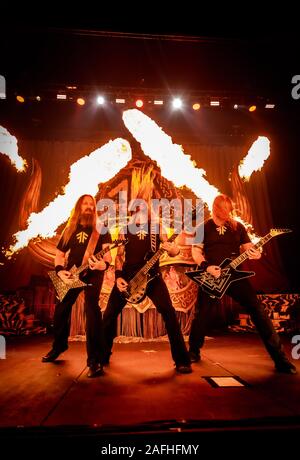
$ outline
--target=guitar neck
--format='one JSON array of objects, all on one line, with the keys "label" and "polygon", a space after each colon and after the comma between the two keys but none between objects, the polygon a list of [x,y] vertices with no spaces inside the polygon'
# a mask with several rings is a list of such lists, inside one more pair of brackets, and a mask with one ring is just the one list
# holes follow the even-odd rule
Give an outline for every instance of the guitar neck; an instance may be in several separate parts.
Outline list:
[{"label": "guitar neck", "polygon": [[[233,268],[235,269],[235,268],[247,259],[249,258],[249,255],[247,253],[247,251],[246,251],[232,261],[229,265]],[[254,249],[259,249],[271,239],[274,236],[269,233],[262,238],[261,238],[259,242],[258,242],[254,245]]]},{"label": "guitar neck", "polygon": [[[109,246],[106,247],[94,255],[98,260],[107,252],[111,250],[109,249],[113,249]],[[79,274],[85,270],[90,266],[88,265],[90,264],[86,263],[82,265],[77,269],[76,273]]]},{"label": "guitar neck", "polygon": [[[147,274],[150,270],[155,264],[159,259],[161,256],[165,251],[163,248],[160,248],[150,259],[145,265],[142,269],[143,273],[143,274]],[[178,235],[174,233],[167,241],[169,242],[173,242],[176,238]]]}]

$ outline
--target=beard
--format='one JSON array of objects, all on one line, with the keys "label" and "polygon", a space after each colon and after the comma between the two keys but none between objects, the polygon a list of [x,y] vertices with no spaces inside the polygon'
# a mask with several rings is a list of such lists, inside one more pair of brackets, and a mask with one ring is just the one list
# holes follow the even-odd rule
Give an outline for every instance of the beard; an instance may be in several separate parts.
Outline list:
[{"label": "beard", "polygon": [[79,218],[80,224],[81,224],[85,227],[93,227],[94,225],[94,216],[93,212],[85,212],[80,215],[80,220]]}]

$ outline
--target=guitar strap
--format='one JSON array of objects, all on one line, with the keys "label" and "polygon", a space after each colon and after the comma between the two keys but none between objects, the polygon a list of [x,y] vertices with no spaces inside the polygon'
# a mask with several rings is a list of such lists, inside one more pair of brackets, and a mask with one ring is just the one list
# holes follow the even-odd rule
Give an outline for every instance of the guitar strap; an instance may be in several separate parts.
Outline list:
[{"label": "guitar strap", "polygon": [[155,230],[156,228],[155,223],[152,222],[152,219],[151,222],[150,234],[151,242],[151,250],[154,254],[156,251],[156,242],[157,240]]},{"label": "guitar strap", "polygon": [[83,257],[82,263],[83,265],[87,263],[89,258],[93,255],[99,238],[99,234],[96,229],[94,229],[89,240],[86,250]]}]

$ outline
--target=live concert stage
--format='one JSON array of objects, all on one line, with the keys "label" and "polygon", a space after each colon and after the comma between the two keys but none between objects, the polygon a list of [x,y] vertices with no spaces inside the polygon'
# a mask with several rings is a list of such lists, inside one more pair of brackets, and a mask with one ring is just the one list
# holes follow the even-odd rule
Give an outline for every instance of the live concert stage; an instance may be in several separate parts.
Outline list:
[{"label": "live concert stage", "polygon": [[[300,355],[299,226],[298,219],[300,75],[296,75],[300,50],[299,37],[272,33],[283,29],[272,22],[270,35],[264,28],[261,35],[251,26],[244,35],[206,36],[198,19],[196,29],[184,33],[168,20],[159,32],[147,29],[138,33],[105,25],[104,16],[96,17],[97,24],[70,26],[44,25],[14,14],[1,26],[0,134],[0,449],[32,459],[65,454],[71,459],[167,456],[247,457],[260,459],[263,445],[268,455],[282,453],[282,459],[294,454],[300,434]],[[112,338],[116,336],[110,363],[99,376],[101,354],[109,355]],[[200,362],[194,363],[190,374],[190,357],[196,357],[204,335],[208,335]],[[69,333],[69,348],[54,362],[41,362],[48,351],[48,361],[66,347]],[[176,373],[170,350],[170,342],[178,369],[187,373]],[[142,220],[140,213],[142,207],[141,199],[148,209]],[[282,352],[276,332],[280,335],[287,355]],[[154,208],[159,200],[166,208]],[[221,301],[208,308],[212,299]],[[281,372],[276,372],[271,356]],[[240,23],[245,33],[244,17]]]},{"label": "live concert stage", "polygon": [[[213,442],[224,440],[232,442],[235,435],[251,443],[258,435],[267,442],[274,443],[277,436],[284,440],[300,429],[299,375],[285,375],[276,372],[256,333],[225,333],[207,339],[203,354],[202,361],[193,365],[193,374],[179,375],[174,372],[168,342],[115,343],[110,365],[105,368],[104,376],[92,379],[86,377],[85,342],[71,342],[69,348],[56,363],[42,363],[41,358],[50,347],[51,337],[47,336],[15,338],[8,341],[6,360],[1,360],[1,443],[17,442],[27,449],[30,445],[47,446],[47,451],[59,441],[70,449],[75,446],[94,450],[106,445],[108,440],[114,445],[121,440],[139,443],[166,440],[166,443],[182,443],[188,440],[206,446],[208,439]],[[229,381],[229,386],[218,386],[211,381],[213,377],[235,378]],[[291,351],[289,340],[283,338],[287,353]]]}]

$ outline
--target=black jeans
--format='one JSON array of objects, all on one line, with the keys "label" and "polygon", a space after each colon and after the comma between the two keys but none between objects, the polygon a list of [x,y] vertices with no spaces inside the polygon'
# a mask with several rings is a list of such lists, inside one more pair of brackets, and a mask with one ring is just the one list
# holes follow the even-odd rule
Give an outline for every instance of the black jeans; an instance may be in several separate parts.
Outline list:
[{"label": "black jeans", "polygon": [[[163,318],[167,331],[170,343],[172,357],[176,365],[188,365],[190,361],[189,357],[175,311],[170,298],[169,292],[160,274],[149,282],[147,287],[146,294],[152,301]],[[122,296],[116,285],[113,288],[109,298],[108,304],[103,316],[104,333],[106,341],[106,357],[109,357],[113,344],[113,340],[116,336],[117,332],[117,319],[119,314],[125,306],[127,302]]]},{"label": "black jeans", "polygon": [[[102,361],[104,350],[104,341],[102,315],[98,304],[101,287],[103,279],[103,273],[91,277],[87,282],[93,284],[84,288],[85,300],[86,329],[87,366],[89,366]],[[70,331],[71,315],[72,307],[83,288],[71,289],[66,296],[63,301],[58,303],[55,308],[54,317],[54,336],[53,349],[60,352],[68,348],[68,339]]]},{"label": "black jeans", "polygon": [[[276,363],[286,358],[282,346],[280,339],[274,328],[271,320],[260,303],[253,288],[248,280],[244,279],[233,283],[229,288],[226,293],[247,310],[267,350],[271,357]],[[197,302],[195,310],[194,318],[192,322],[189,340],[190,351],[197,354],[199,353],[199,349],[204,345],[205,336],[210,324],[210,318],[212,309],[217,307],[219,301],[211,297],[199,288]]]}]

